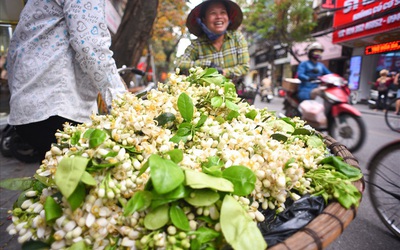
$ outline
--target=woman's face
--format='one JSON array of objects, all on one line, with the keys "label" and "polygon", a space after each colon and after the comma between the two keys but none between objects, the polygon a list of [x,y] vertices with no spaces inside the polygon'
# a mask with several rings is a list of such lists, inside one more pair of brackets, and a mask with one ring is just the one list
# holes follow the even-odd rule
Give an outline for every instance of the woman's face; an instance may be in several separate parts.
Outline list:
[{"label": "woman's face", "polygon": [[223,3],[211,3],[206,11],[205,17],[202,22],[206,25],[209,30],[216,34],[220,34],[222,33],[228,28],[229,24],[229,19],[227,11]]}]

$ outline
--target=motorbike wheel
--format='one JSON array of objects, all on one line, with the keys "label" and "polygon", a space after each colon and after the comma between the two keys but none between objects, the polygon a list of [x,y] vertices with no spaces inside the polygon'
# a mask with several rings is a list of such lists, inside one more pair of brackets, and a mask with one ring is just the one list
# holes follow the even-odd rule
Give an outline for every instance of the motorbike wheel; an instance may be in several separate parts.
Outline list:
[{"label": "motorbike wheel", "polygon": [[0,144],[0,148],[1,154],[5,157],[12,157],[12,152],[10,146],[10,142],[12,134],[15,133],[14,129],[11,125],[7,125],[2,132],[2,134]]},{"label": "motorbike wheel", "polygon": [[11,136],[10,141],[10,148],[13,156],[18,160],[27,163],[31,163],[40,162],[41,157],[36,150],[32,148],[32,146],[23,141],[21,137],[16,133],[15,133]]},{"label": "motorbike wheel", "polygon": [[[330,119],[329,124],[328,132],[333,138],[347,147],[350,152],[354,152],[361,148],[365,140],[366,136],[366,128],[364,123],[361,117],[348,113],[341,113],[337,119]],[[336,121],[339,121],[340,124],[337,124]]]}]

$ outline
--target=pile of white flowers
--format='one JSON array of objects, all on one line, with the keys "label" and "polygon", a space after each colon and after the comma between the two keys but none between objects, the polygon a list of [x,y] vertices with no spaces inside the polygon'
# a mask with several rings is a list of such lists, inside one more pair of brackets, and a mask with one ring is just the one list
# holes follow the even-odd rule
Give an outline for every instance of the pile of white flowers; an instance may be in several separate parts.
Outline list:
[{"label": "pile of white flowers", "polygon": [[[63,131],[57,131],[58,144],[51,147],[32,181],[32,186],[21,195],[16,208],[12,212],[12,223],[7,229],[10,234],[18,234],[18,241],[22,244],[30,241],[41,242],[55,249],[65,249],[73,246],[82,249],[156,249],[189,249],[197,236],[194,232],[206,224],[215,233],[221,233],[221,200],[206,206],[180,203],[180,207],[189,223],[189,230],[183,230],[169,220],[162,228],[149,229],[145,222],[151,208],[135,209],[130,214],[125,211],[131,199],[137,192],[151,189],[149,182],[152,172],[146,165],[151,155],[158,155],[164,159],[172,158],[175,149],[183,153],[176,165],[185,170],[203,171],[204,164],[214,157],[219,158],[219,169],[228,169],[233,166],[245,166],[253,172],[256,178],[253,191],[244,196],[233,194],[234,198],[255,223],[265,220],[259,209],[277,209],[277,213],[285,209],[285,201],[290,197],[296,201],[303,194],[315,192],[310,179],[305,177],[306,170],[319,168],[319,164],[329,153],[322,141],[304,121],[296,118],[283,120],[266,109],[258,109],[238,99],[228,86],[234,85],[214,72],[196,68],[187,76],[171,74],[168,82],[149,92],[145,100],[129,93],[114,101],[110,115],[92,115],[92,123],[75,126],[66,125]],[[191,120],[181,113],[193,109]],[[181,100],[183,92],[192,102]],[[194,125],[185,130],[183,123]],[[62,185],[72,185],[76,183],[74,187],[63,188]],[[83,169],[77,168],[83,164]]]}]

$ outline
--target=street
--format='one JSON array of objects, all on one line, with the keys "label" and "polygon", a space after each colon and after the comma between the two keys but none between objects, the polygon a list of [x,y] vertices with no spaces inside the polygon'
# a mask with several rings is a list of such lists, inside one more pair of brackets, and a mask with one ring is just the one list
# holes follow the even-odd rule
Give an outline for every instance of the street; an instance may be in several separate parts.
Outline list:
[{"label": "street", "polygon": [[[366,182],[366,187],[361,204],[358,210],[357,216],[344,231],[327,249],[332,250],[377,249],[383,250],[390,249],[400,249],[400,240],[396,238],[390,232],[382,223],[373,209],[370,203],[368,192],[368,185]],[[388,128],[384,120],[383,112],[377,112],[368,109],[367,105],[361,104],[356,104],[356,107],[362,112],[364,121],[367,127],[368,134],[364,146],[353,155],[358,159],[361,170],[367,176],[368,172],[366,167],[372,156],[380,147],[396,138],[400,138],[400,134],[392,131]],[[13,203],[17,199],[19,192],[0,189],[0,249],[20,249],[20,246],[17,242],[16,237],[9,236],[6,230],[9,223],[7,211],[12,208]],[[13,158],[5,158],[0,155],[1,168],[0,169],[0,180],[10,178],[32,176],[38,167],[38,164],[26,164],[19,162]],[[256,108],[261,108],[266,107],[270,110],[281,111],[283,99],[276,96],[270,103],[260,102],[258,95],[255,104]]]}]

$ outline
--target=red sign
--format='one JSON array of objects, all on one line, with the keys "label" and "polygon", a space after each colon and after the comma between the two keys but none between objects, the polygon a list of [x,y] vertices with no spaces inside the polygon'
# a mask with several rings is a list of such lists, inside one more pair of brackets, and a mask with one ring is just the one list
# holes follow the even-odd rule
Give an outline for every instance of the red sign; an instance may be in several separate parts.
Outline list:
[{"label": "red sign", "polygon": [[[380,1],[372,0],[337,0],[336,8],[340,10],[335,11],[333,27],[335,28],[333,35],[333,43],[343,42],[366,36],[374,35],[378,33],[382,33],[400,27],[400,0],[384,0]],[[381,16],[372,20],[367,18],[373,16]],[[390,11],[390,14],[385,15],[388,11],[395,9],[399,11]],[[367,19],[368,21],[362,21]]]},{"label": "red sign", "polygon": [[397,41],[396,41],[385,43],[368,46],[365,49],[365,55],[377,54],[382,53],[393,51],[400,50],[400,40],[399,40]]}]

